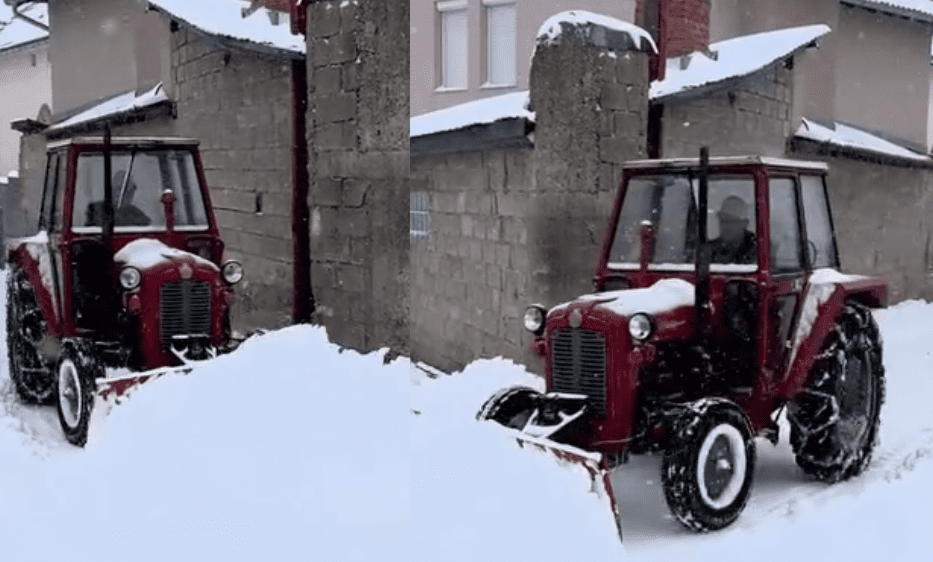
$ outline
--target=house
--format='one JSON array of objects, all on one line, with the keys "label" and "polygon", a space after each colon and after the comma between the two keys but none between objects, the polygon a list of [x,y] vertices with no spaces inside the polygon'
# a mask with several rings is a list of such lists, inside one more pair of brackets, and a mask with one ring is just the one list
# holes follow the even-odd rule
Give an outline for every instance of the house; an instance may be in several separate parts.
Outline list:
[{"label": "house", "polygon": [[933,131],[930,125],[931,87],[930,52],[933,5],[929,0],[810,0],[790,3],[765,0],[647,0],[552,2],[529,0],[413,0],[412,24],[414,38],[411,78],[413,116],[505,93],[527,90],[534,34],[546,17],[567,9],[587,10],[637,24],[657,35],[658,7],[665,20],[662,58],[679,57],[725,39],[761,32],[813,24],[827,24],[833,32],[820,42],[821,48],[798,61],[790,122],[798,125],[804,117],[829,125],[836,122],[855,126],[916,151],[929,152]]},{"label": "house", "polygon": [[[8,124],[14,120],[26,117],[37,117],[43,104],[48,108],[51,104],[51,71],[48,52],[49,35],[41,26],[48,24],[46,5],[33,5],[23,8],[22,15],[38,22],[39,26],[33,25],[14,15],[10,7],[0,2],[0,101],[0,124]],[[26,231],[30,213],[19,205],[19,134],[7,126],[0,127],[0,206],[3,210],[3,231],[8,236],[23,235]]]},{"label": "house", "polygon": [[[231,0],[101,0],[94,2],[46,1],[52,27],[48,45],[51,67],[52,113],[46,120],[26,119],[12,125],[24,134],[21,173],[26,188],[25,205],[38,208],[45,142],[81,134],[101,134],[108,125],[115,135],[167,135],[199,138],[206,175],[227,254],[239,258],[246,272],[232,316],[234,328],[276,327],[295,321],[308,321],[313,305],[308,275],[307,178],[307,161],[304,131],[306,88],[304,41],[291,34],[288,12],[280,4]],[[4,0],[22,7],[40,3],[21,0]],[[38,106],[25,113],[35,116]]]}]

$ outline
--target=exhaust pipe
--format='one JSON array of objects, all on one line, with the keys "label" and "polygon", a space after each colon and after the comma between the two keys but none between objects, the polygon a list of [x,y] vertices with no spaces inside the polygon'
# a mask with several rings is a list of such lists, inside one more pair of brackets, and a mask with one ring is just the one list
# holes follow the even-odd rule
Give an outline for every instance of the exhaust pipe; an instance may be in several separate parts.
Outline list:
[{"label": "exhaust pipe", "polygon": [[697,235],[695,300],[697,324],[697,338],[700,344],[705,343],[709,333],[709,325],[711,305],[709,301],[710,293],[709,285],[710,277],[710,250],[707,238],[708,199],[709,149],[705,145],[700,151]]}]

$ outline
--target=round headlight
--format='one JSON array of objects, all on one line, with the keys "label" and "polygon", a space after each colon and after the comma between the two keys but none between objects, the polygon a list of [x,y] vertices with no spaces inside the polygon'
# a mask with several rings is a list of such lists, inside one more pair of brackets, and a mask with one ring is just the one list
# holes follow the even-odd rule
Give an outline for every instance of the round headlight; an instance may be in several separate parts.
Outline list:
[{"label": "round headlight", "polygon": [[644,314],[640,313],[632,316],[629,322],[629,330],[630,334],[634,339],[639,341],[647,339],[651,334],[653,328],[650,318]]},{"label": "round headlight", "polygon": [[529,331],[536,334],[540,334],[544,326],[544,322],[546,314],[544,308],[538,305],[533,305],[526,308],[524,316],[524,326]]},{"label": "round headlight", "polygon": [[141,273],[137,268],[130,266],[126,266],[121,271],[119,275],[119,280],[122,287],[126,290],[131,290],[136,288],[140,284],[141,278]]},{"label": "round headlight", "polygon": [[234,260],[229,260],[223,264],[222,273],[224,280],[231,285],[239,282],[243,276],[243,269],[240,263]]}]

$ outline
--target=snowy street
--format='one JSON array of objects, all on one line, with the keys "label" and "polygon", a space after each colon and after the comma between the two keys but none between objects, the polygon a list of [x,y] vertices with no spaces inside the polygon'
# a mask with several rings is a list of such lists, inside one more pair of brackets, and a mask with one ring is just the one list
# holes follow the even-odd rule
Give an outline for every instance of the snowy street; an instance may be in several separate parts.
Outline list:
[{"label": "snowy street", "polygon": [[756,560],[929,560],[933,555],[931,502],[933,498],[933,367],[933,306],[914,300],[877,314],[884,338],[888,386],[879,447],[865,475],[831,487],[807,480],[796,467],[784,434],[778,448],[758,439],[758,463],[750,503],[733,528],[696,536],[669,516],[659,483],[658,457],[636,457],[613,475],[626,541],[620,544],[606,503],[589,491],[588,477],[537,452],[520,449],[499,426],[474,420],[478,407],[497,387],[519,383],[541,386],[540,380],[502,359],[477,361],[455,376],[432,379],[402,358],[384,366],[381,352],[363,355],[329,344],[320,328],[292,327],[249,341],[233,354],[211,361],[186,376],[165,377],[142,387],[93,429],[86,449],[73,448],[62,437],[54,407],[20,405],[12,391],[4,358],[0,384],[0,530],[5,559],[136,560],[426,560],[726,560],[745,552]]}]

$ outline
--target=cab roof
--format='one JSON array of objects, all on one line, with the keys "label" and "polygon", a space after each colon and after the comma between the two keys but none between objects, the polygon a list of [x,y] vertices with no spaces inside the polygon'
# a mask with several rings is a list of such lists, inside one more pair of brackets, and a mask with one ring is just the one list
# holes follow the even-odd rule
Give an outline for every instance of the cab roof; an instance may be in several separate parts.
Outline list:
[{"label": "cab roof", "polygon": [[[200,141],[192,138],[172,137],[111,137],[111,144],[114,146],[124,147],[143,146],[195,146],[199,145]],[[97,137],[75,137],[52,142],[48,144],[48,149],[54,149],[72,145],[104,145],[104,139],[101,135]]]},{"label": "cab roof", "polygon": [[[709,165],[712,167],[742,165],[760,165],[771,167],[789,169],[798,169],[827,172],[829,166],[823,162],[797,160],[753,155],[735,156],[709,157]],[[669,169],[694,169],[699,167],[699,158],[671,158],[667,159],[652,159],[629,161],[622,166],[627,169],[652,169],[656,168]]]}]

